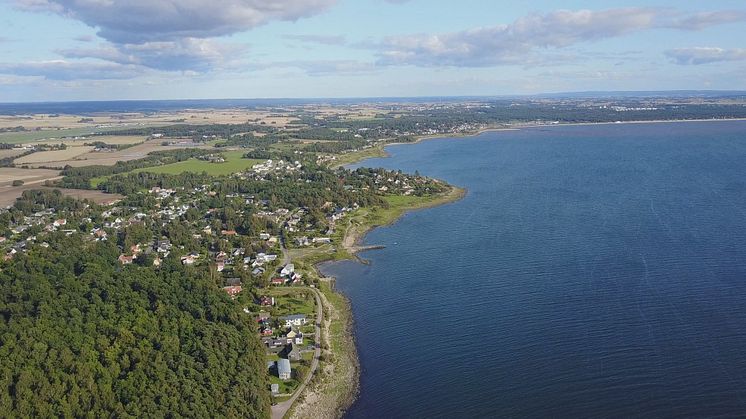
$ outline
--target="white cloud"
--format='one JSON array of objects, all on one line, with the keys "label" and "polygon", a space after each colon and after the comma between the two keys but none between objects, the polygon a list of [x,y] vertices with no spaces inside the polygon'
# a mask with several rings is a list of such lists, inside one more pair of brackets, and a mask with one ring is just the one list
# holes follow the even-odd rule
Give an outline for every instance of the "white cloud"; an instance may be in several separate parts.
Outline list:
[{"label": "white cloud", "polygon": [[321,13],[336,3],[336,0],[222,0],[218,3],[201,0],[14,0],[16,5],[23,10],[53,13],[80,21],[96,29],[98,35],[109,42],[102,47],[61,51],[64,58],[95,58],[121,64],[138,65],[160,70],[173,71],[209,71],[242,53],[244,48],[219,42],[212,38],[249,30],[272,21],[291,21]]},{"label": "white cloud", "polygon": [[201,0],[14,0],[21,9],[36,11],[47,11],[81,21],[90,26],[98,29],[99,36],[114,43],[120,44],[175,40],[183,38],[206,38],[226,35],[249,30],[274,20],[291,21],[317,14],[326,10],[338,0],[223,0],[218,3]]},{"label": "white cloud", "polygon": [[165,71],[190,71],[205,72],[211,70],[220,65],[241,56],[245,50],[244,46],[227,44],[208,39],[184,38],[173,41],[148,42],[140,44],[107,44],[94,48],[65,49],[57,52],[66,58],[71,59],[93,58],[121,64],[138,65]]},{"label": "white cloud", "polygon": [[622,36],[627,34],[655,28],[673,28],[681,30],[699,30],[709,26],[746,20],[746,12],[716,12],[685,15],[667,10],[648,8],[624,8],[598,11],[584,10],[561,10],[545,14],[532,14],[505,25],[476,28],[459,32],[388,37],[376,46],[379,54],[379,64],[390,65],[444,66],[471,67],[492,66],[504,64],[524,64],[541,61],[537,51],[550,48],[563,48],[580,43]]},{"label": "white cloud", "polygon": [[689,48],[680,48],[666,51],[666,55],[674,60],[674,62],[681,65],[696,65],[728,61],[741,61],[746,60],[746,49],[726,49],[714,47],[693,47]]}]

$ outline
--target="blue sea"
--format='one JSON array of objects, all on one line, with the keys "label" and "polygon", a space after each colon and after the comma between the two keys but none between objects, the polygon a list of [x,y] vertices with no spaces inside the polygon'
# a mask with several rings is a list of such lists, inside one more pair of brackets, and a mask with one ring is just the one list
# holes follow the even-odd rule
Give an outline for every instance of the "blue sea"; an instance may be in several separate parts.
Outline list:
[{"label": "blue sea", "polygon": [[420,172],[469,190],[463,201],[410,213],[391,226],[375,229],[365,239],[366,244],[386,247],[360,255],[371,263],[344,262],[324,265],[323,272],[337,278],[337,287],[352,303],[355,336],[362,369],[360,396],[347,414],[348,418],[417,418],[546,417],[570,418],[685,417],[746,417],[746,121],[546,127],[487,133],[472,138],[444,139],[388,147],[391,158],[366,160],[359,165]]}]

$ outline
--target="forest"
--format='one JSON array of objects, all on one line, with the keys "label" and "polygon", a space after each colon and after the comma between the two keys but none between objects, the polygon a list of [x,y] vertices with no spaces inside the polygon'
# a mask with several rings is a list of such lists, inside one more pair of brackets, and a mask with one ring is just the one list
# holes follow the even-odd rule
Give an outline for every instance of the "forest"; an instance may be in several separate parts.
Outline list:
[{"label": "forest", "polygon": [[182,267],[178,260],[168,259],[158,270],[135,265],[120,267],[116,262],[119,250],[114,242],[85,243],[79,238],[56,234],[48,239],[49,248],[38,247],[7,262],[0,274],[0,381],[0,417],[268,417],[269,406],[264,355],[249,318],[198,268]]}]

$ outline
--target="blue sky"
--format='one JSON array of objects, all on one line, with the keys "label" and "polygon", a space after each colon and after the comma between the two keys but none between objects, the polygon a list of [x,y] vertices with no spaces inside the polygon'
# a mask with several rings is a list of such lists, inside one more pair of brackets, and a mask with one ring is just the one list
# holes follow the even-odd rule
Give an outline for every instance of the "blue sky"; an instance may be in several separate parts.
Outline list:
[{"label": "blue sky", "polygon": [[0,0],[0,102],[34,101],[133,99],[497,95],[571,91],[709,89],[746,90],[746,4],[741,0],[714,0],[702,3],[659,0],[634,3],[627,1],[536,1],[516,2],[475,0]]}]

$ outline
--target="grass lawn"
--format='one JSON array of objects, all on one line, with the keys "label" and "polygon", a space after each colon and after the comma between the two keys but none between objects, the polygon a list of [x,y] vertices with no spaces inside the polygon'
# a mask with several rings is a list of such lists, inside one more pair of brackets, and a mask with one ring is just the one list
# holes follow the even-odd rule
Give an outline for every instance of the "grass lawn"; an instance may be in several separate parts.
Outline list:
[{"label": "grass lawn", "polygon": [[[257,164],[266,162],[264,160],[250,159],[246,159],[242,158],[246,151],[228,151],[220,153],[227,161],[223,163],[215,163],[194,159],[166,165],[135,169],[130,173],[148,172],[152,173],[177,175],[186,172],[194,172],[199,173],[206,172],[210,175],[215,176],[223,176],[247,170]],[[106,180],[109,176],[91,178],[91,184],[94,189],[102,182]]]},{"label": "grass lawn", "polygon": [[270,375],[270,384],[279,384],[279,394],[288,394],[292,395],[299,385],[300,383],[294,379],[286,380],[285,381],[281,380],[275,375]]},{"label": "grass lawn", "polygon": [[223,163],[211,163],[211,162],[193,159],[171,164],[146,168],[136,169],[133,173],[142,172],[147,172],[163,174],[180,174],[186,172],[194,172],[199,173],[206,172],[210,175],[215,176],[222,176],[231,174],[249,169],[255,165],[264,162],[263,160],[249,159],[242,158],[246,151],[229,151],[220,153],[227,161]]},{"label": "grass lawn", "polygon": [[276,297],[276,304],[272,311],[277,317],[295,314],[304,314],[310,317],[315,317],[315,299],[312,292],[305,290],[298,290],[298,293],[294,296],[288,296]]}]

